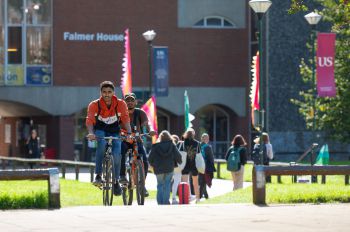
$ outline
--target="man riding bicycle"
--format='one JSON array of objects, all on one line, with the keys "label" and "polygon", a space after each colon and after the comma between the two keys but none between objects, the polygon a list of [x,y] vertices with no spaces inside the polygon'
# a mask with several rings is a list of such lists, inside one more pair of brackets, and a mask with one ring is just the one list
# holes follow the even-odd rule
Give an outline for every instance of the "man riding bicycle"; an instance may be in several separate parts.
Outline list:
[{"label": "man riding bicycle", "polygon": [[[133,93],[129,93],[124,96],[124,99],[127,105],[129,114],[131,129],[132,127],[132,132],[137,132],[142,133],[146,132],[144,130],[148,131],[151,136],[155,135],[155,132],[150,130],[149,121],[145,111],[139,108],[136,108],[137,102],[136,95]],[[127,179],[125,177],[125,155],[128,150],[132,148],[131,144],[122,141],[121,149],[122,157],[121,163],[120,182],[127,182]],[[140,138],[138,141],[138,152],[142,157],[144,165],[145,175],[145,179],[147,176],[148,166],[148,161],[143,143]],[[150,194],[148,192],[145,188],[144,192],[146,197]],[[136,131],[135,129],[136,126]]]},{"label": "man riding bicycle", "polygon": [[[125,129],[130,135],[131,131],[130,122],[127,106],[124,100],[119,99],[115,96],[113,83],[109,81],[103,81],[100,85],[100,89],[101,97],[91,102],[88,107],[86,121],[86,125],[88,130],[88,134],[87,136],[88,140],[97,140],[96,158],[95,165],[96,163],[95,171],[96,175],[94,183],[96,185],[100,185],[102,181],[101,175],[102,171],[102,163],[103,155],[105,151],[106,143],[105,139],[98,139],[107,136],[111,136],[115,137],[119,135],[121,128]],[[114,194],[117,195],[121,195],[122,191],[118,181],[120,171],[121,159],[121,140],[113,140],[112,147],[112,153],[114,160],[115,171]]]}]

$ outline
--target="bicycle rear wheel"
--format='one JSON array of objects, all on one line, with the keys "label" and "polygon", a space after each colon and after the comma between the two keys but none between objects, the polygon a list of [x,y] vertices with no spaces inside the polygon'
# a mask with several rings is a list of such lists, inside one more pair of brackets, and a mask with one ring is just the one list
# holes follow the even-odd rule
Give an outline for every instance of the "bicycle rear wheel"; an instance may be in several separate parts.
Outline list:
[{"label": "bicycle rear wheel", "polygon": [[114,182],[115,178],[113,156],[109,155],[109,156],[104,158],[103,161],[102,169],[103,181],[102,185],[103,193],[103,204],[106,206],[111,206],[113,201]]},{"label": "bicycle rear wheel", "polygon": [[128,170],[127,171],[127,179],[129,180],[127,184],[124,184],[122,187],[123,193],[122,191],[123,203],[125,205],[132,205],[133,197],[133,183],[130,169]]},{"label": "bicycle rear wheel", "polygon": [[144,197],[145,183],[145,179],[143,163],[141,160],[137,160],[135,164],[135,177],[136,193],[137,201],[138,205],[144,205],[144,201],[145,195]]}]

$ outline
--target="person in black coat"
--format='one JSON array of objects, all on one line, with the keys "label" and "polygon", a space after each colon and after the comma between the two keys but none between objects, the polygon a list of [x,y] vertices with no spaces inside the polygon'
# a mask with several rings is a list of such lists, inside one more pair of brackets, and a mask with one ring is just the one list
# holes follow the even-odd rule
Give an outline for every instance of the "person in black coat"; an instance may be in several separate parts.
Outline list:
[{"label": "person in black coat", "polygon": [[209,197],[206,186],[208,185],[210,188],[212,185],[212,180],[214,176],[214,172],[216,171],[214,164],[214,158],[213,151],[211,145],[209,145],[209,136],[207,133],[203,133],[201,137],[201,145],[200,143],[201,148],[201,152],[204,158],[205,162],[205,174],[199,174],[199,179],[200,199],[204,196],[207,200]]},{"label": "person in black coat", "polygon": [[[26,143],[27,147],[28,154],[28,158],[36,159],[40,158],[40,150],[39,137],[37,136],[37,132],[34,128],[31,132],[31,135],[28,139]],[[33,163],[30,163],[30,168],[33,168]]]},{"label": "person in black coat", "polygon": [[165,130],[160,133],[159,138],[158,137],[159,142],[152,145],[149,157],[148,159],[151,166],[152,166],[157,179],[157,203],[160,205],[166,205],[171,204],[169,200],[170,196],[171,182],[175,165],[176,164],[182,164],[182,159],[181,155],[173,141],[171,134]]}]

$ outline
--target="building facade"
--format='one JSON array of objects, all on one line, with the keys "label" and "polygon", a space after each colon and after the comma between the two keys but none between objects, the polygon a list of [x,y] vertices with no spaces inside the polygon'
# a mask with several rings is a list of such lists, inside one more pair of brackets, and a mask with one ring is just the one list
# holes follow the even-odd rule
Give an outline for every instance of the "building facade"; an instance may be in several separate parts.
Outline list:
[{"label": "building facade", "polygon": [[[89,102],[99,97],[99,83],[105,80],[111,80],[119,87],[122,74],[122,62],[124,51],[124,31],[129,28],[132,66],[133,91],[140,97],[148,94],[149,78],[149,67],[147,58],[148,46],[141,34],[151,28],[158,34],[153,42],[153,46],[167,46],[169,55],[169,96],[157,98],[157,105],[159,130],[167,129],[172,133],[182,135],[184,128],[184,93],[186,89],[190,102],[190,112],[197,117],[193,122],[198,138],[201,133],[209,132],[217,158],[223,156],[234,134],[241,134],[249,140],[250,134],[249,106],[250,60],[251,53],[250,32],[250,11],[247,0],[124,0],[0,0],[0,86],[0,155],[11,156],[25,156],[25,142],[31,128],[38,129],[41,143],[55,151],[55,158],[86,160],[85,122],[86,108]],[[121,90],[117,86],[116,95],[121,98]]]}]

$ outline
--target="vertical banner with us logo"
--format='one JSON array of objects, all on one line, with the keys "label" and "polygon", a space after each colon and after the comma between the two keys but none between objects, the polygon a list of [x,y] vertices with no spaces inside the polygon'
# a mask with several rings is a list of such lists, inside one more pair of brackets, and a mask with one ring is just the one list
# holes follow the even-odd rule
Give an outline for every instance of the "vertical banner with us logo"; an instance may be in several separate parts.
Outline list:
[{"label": "vertical banner with us logo", "polygon": [[168,47],[153,46],[153,62],[154,66],[153,70],[154,82],[155,95],[158,97],[164,97],[168,96],[168,82],[169,78],[168,67]]},{"label": "vertical banner with us logo", "polygon": [[334,76],[334,69],[335,47],[335,43],[336,33],[319,33],[317,39],[317,52],[316,56],[317,64],[317,68],[316,72],[317,78],[317,91],[319,97],[336,97],[336,88]]}]

